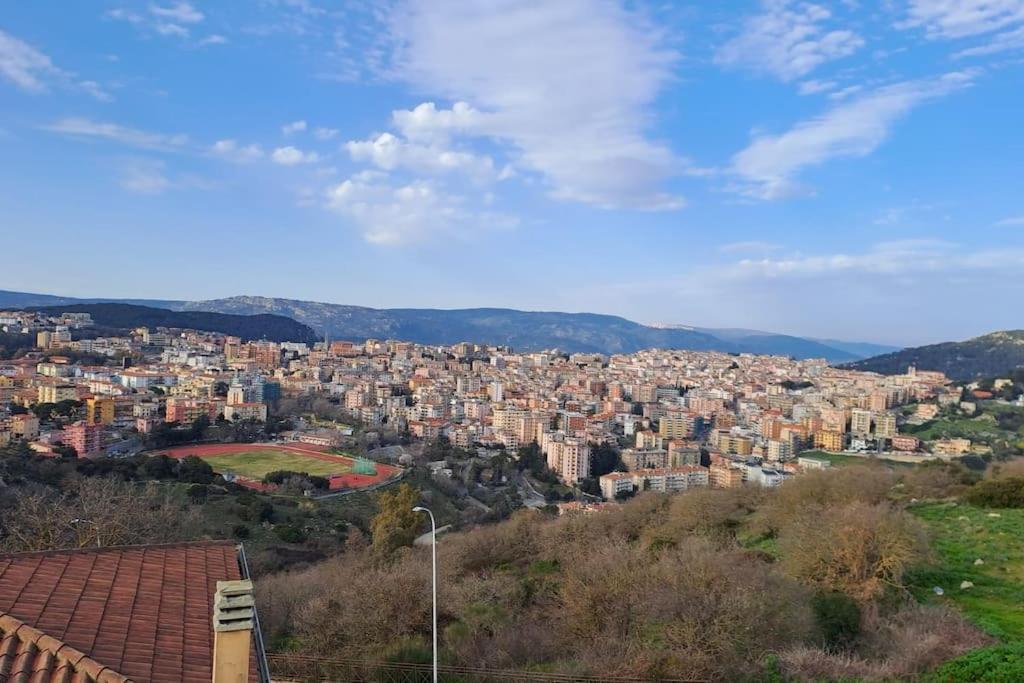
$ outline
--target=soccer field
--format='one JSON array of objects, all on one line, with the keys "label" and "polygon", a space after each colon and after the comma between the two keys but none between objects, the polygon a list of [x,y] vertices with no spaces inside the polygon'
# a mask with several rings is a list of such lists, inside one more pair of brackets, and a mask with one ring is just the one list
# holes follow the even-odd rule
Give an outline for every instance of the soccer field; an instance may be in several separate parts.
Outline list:
[{"label": "soccer field", "polygon": [[265,475],[271,472],[282,470],[307,473],[311,475],[324,476],[345,474],[351,471],[353,466],[352,461],[346,458],[328,459],[324,457],[309,457],[301,454],[279,450],[255,450],[229,454],[200,456],[211,465],[216,472],[221,473],[228,472],[261,481]]}]

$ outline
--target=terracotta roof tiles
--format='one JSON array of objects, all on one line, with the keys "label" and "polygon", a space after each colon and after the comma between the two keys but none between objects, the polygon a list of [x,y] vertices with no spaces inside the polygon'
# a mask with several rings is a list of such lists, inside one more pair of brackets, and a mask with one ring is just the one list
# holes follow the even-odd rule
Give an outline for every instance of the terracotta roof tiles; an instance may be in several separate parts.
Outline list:
[{"label": "terracotta roof tiles", "polygon": [[[226,541],[73,550],[0,555],[0,683],[11,681],[143,681],[168,682],[211,680],[213,637],[211,620],[216,581],[242,579],[236,544]],[[259,678],[254,652],[250,662],[250,680]]]}]

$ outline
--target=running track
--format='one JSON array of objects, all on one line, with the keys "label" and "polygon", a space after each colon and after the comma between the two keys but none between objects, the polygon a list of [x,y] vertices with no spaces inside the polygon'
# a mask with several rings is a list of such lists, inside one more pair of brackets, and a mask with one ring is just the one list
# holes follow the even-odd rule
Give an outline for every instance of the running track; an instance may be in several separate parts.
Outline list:
[{"label": "running track", "polygon": [[[278,450],[324,461],[344,463],[350,466],[355,462],[350,457],[326,453],[325,448],[306,444],[299,445],[275,443],[232,443],[228,444],[204,444],[179,446],[154,452],[179,459],[192,455],[199,457],[229,455],[260,450]],[[375,476],[351,473],[329,477],[330,490],[360,488],[379,483],[399,474],[400,470],[392,466],[379,463],[375,463],[378,472]],[[262,482],[244,477],[237,477],[238,483],[259,490],[267,490],[269,486]]]}]

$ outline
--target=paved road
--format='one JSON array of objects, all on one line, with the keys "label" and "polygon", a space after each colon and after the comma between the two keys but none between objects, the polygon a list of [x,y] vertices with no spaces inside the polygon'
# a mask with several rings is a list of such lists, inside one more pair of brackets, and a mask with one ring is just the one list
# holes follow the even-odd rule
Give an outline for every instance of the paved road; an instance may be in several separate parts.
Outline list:
[{"label": "paved road", "polygon": [[547,503],[545,497],[538,492],[526,475],[522,473],[517,473],[517,482],[520,486],[520,490],[524,505],[531,508],[544,507]]}]

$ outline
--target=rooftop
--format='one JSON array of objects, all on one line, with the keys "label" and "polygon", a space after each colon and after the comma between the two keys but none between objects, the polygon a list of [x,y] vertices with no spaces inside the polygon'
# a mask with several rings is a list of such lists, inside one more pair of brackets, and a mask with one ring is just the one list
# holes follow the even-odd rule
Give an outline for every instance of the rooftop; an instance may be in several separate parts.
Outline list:
[{"label": "rooftop", "polygon": [[[176,681],[211,680],[213,643],[212,610],[217,581],[244,579],[237,546],[228,540],[172,544],[50,551],[0,555],[0,681],[17,672],[41,675],[31,680],[70,680],[78,672],[88,681]],[[254,649],[250,656],[250,681],[260,680]]]}]

